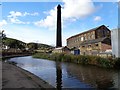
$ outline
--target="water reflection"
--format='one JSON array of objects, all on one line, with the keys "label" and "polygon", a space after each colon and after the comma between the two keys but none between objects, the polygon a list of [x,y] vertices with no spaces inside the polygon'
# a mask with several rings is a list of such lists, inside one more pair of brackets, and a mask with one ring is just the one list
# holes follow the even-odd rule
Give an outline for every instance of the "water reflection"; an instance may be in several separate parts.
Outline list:
[{"label": "water reflection", "polygon": [[37,59],[33,58],[30,56],[26,57],[23,57],[11,58],[10,61],[13,61],[17,63],[17,67],[18,66],[33,73],[39,77],[46,81],[50,84],[57,88],[57,90],[62,90],[62,88],[118,88],[120,82],[118,81],[120,77],[120,71],[111,70],[107,69],[100,68],[92,66],[84,66],[71,63],[63,63],[47,60],[41,59]]},{"label": "water reflection", "polygon": [[56,63],[56,86],[57,90],[63,90],[61,89],[62,87],[62,73],[61,64],[58,60]]},{"label": "water reflection", "polygon": [[108,70],[92,66],[80,66],[72,64],[67,64],[67,70],[68,74],[74,77],[75,77],[81,81],[85,83],[87,83],[96,88],[110,88],[114,86],[113,73],[115,72],[112,72],[112,70],[108,72]]},{"label": "water reflection", "polygon": [[118,89],[120,89],[120,70],[118,73]]}]

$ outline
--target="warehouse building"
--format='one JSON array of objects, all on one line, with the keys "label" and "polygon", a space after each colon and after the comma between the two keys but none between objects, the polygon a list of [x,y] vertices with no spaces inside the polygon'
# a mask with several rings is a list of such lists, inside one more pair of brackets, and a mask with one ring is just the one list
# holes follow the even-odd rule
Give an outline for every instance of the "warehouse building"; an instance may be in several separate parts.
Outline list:
[{"label": "warehouse building", "polygon": [[79,49],[80,49],[80,54],[83,55],[96,55],[101,52],[105,52],[106,50],[111,49],[111,32],[105,25],[101,25],[101,26],[94,28],[79,34],[73,36],[67,39],[67,47],[71,48],[75,47]]}]

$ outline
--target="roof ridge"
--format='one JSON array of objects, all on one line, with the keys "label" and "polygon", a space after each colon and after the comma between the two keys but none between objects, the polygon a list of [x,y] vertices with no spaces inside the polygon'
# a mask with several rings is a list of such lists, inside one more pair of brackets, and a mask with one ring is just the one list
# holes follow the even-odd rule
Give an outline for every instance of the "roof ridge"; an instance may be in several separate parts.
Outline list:
[{"label": "roof ridge", "polygon": [[82,45],[88,43],[95,43],[101,41],[102,41],[107,38],[109,37],[103,37],[101,38],[95,39],[83,41],[81,44]]},{"label": "roof ridge", "polygon": [[96,30],[97,29],[103,26],[107,27],[104,25],[100,25],[100,26],[90,29],[86,31],[80,33],[72,36],[67,39],[67,40],[73,37],[75,37],[81,34],[87,33],[87,32]]}]

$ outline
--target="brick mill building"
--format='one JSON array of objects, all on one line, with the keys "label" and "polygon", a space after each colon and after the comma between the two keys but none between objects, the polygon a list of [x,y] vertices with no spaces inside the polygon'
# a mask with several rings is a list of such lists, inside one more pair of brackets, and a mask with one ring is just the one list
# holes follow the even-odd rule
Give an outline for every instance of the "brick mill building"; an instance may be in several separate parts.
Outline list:
[{"label": "brick mill building", "polygon": [[106,51],[111,49],[111,31],[104,25],[102,25],[98,27],[92,29],[79,34],[73,36],[67,39],[67,47],[71,48],[75,48],[73,47],[80,49],[80,54],[83,55],[95,55],[102,52],[106,52]]}]

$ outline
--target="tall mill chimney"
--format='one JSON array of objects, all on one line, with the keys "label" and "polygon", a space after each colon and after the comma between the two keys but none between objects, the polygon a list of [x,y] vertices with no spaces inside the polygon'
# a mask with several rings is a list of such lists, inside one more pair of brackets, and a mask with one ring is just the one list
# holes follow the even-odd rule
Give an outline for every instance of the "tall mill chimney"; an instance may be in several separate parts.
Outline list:
[{"label": "tall mill chimney", "polygon": [[57,37],[56,42],[56,49],[58,47],[62,47],[62,43],[61,34],[62,29],[61,28],[61,6],[59,4],[57,7],[57,34],[56,39]]}]

